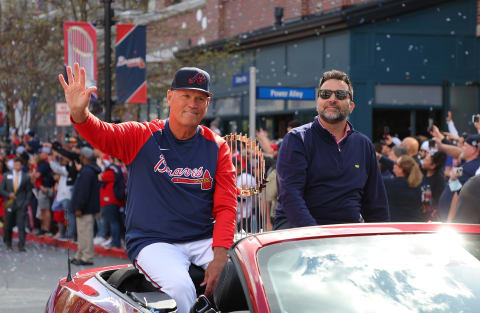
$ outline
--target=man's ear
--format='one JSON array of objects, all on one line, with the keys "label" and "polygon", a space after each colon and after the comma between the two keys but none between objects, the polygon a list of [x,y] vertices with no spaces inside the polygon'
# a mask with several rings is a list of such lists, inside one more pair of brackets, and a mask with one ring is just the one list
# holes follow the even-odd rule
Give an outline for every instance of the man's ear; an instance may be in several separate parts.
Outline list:
[{"label": "man's ear", "polygon": [[350,103],[350,115],[353,111],[355,106],[355,104],[352,100]]},{"label": "man's ear", "polygon": [[167,104],[170,108],[170,104],[172,99],[174,95],[174,91],[172,90],[168,90],[167,93]]}]

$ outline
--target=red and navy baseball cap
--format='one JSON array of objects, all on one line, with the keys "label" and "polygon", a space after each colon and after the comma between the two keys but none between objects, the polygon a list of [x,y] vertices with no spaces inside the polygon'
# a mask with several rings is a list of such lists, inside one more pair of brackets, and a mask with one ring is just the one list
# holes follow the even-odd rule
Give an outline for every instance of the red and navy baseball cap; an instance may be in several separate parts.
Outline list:
[{"label": "red and navy baseball cap", "polygon": [[202,91],[206,93],[210,96],[214,95],[210,91],[210,75],[205,71],[198,68],[192,67],[183,67],[177,71],[171,85],[171,90],[195,90]]}]

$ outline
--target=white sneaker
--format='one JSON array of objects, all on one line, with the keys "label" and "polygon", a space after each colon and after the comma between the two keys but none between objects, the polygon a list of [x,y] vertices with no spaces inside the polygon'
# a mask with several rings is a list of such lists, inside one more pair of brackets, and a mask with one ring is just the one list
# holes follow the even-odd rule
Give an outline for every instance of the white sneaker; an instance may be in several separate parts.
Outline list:
[{"label": "white sneaker", "polygon": [[18,227],[16,226],[13,227],[13,232],[18,232]]},{"label": "white sneaker", "polygon": [[110,245],[112,240],[110,237],[109,239],[104,241],[101,245],[105,247]]},{"label": "white sneaker", "polygon": [[99,245],[105,242],[106,240],[105,238],[101,237],[95,237],[93,241],[94,245]]}]

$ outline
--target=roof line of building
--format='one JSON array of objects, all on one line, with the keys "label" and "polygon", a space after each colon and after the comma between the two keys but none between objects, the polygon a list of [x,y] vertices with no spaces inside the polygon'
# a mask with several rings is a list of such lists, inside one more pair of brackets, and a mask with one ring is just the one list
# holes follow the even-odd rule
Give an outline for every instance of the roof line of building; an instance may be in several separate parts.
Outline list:
[{"label": "roof line of building", "polygon": [[119,17],[125,18],[129,18],[133,19],[133,23],[143,25],[147,25],[152,22],[157,22],[182,13],[201,8],[206,6],[206,0],[188,0],[175,4],[169,6],[149,13],[140,13],[136,11],[130,11],[124,12],[119,14]]},{"label": "roof line of building", "polygon": [[270,26],[252,32],[244,33],[225,39],[218,40],[202,45],[180,50],[177,54],[190,53],[193,51],[206,49],[211,50],[220,49],[224,47],[226,43],[233,40],[238,41],[237,50],[245,50],[250,48],[266,46],[278,43],[310,37],[372,23],[378,20],[396,16],[428,7],[452,0],[384,0],[379,2],[372,2],[361,4],[345,6],[323,13],[310,15],[305,17],[293,20],[287,21],[283,24],[278,26]]}]

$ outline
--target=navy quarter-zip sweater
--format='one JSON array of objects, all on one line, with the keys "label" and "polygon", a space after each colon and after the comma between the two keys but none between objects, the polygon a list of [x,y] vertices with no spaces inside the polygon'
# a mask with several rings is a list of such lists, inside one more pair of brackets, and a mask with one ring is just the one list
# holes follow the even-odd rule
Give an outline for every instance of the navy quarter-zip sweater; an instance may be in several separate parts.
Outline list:
[{"label": "navy quarter-zip sweater", "polygon": [[389,221],[389,209],[385,189],[378,166],[374,147],[370,140],[364,135],[354,130],[350,124],[351,130],[347,136],[338,144],[332,134],[320,125],[317,115],[314,121],[291,130],[285,137],[282,143],[277,160],[277,180],[279,195],[279,203],[276,213],[276,217],[286,217],[291,227],[295,227],[342,223],[375,222],[382,222]]}]

